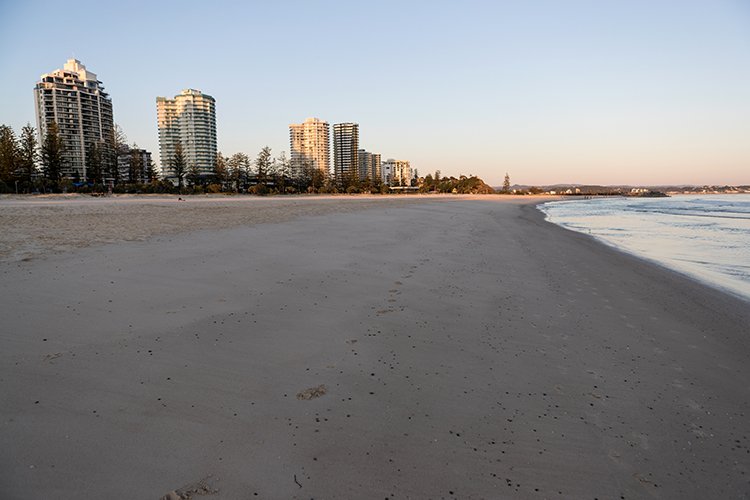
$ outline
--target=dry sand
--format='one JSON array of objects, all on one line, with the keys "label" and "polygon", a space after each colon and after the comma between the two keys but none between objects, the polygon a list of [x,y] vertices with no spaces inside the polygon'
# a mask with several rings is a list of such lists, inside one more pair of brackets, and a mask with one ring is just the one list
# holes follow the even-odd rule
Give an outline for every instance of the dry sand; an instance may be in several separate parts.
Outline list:
[{"label": "dry sand", "polygon": [[[206,229],[219,229],[290,220],[303,215],[320,215],[335,212],[349,212],[383,205],[396,206],[423,200],[424,196],[298,196],[272,197],[210,195],[204,196],[126,195],[98,198],[82,195],[53,195],[32,197],[0,195],[0,260],[22,260],[88,246],[119,241],[141,241],[151,236]],[[456,198],[441,196],[445,199]]]},{"label": "dry sand", "polygon": [[[750,315],[747,303],[546,222],[527,199],[467,198],[359,201],[355,211],[350,199],[301,201],[312,205],[274,220],[272,205],[290,200],[222,201],[209,219],[231,220],[224,229],[183,232],[176,209],[204,222],[211,202],[137,201],[91,205],[119,219],[113,228],[101,228],[103,217],[87,216],[89,227],[73,219],[69,223],[97,235],[81,241],[46,244],[39,234],[28,247],[23,233],[2,223],[0,241],[10,248],[0,266],[0,493],[2,499],[57,498],[222,498],[738,498],[750,495]],[[7,201],[0,205],[0,217],[17,210],[49,227],[50,206]],[[106,239],[145,239],[54,252]],[[151,221],[142,233],[129,219],[134,212]],[[254,214],[268,210],[267,224],[244,225]]]}]

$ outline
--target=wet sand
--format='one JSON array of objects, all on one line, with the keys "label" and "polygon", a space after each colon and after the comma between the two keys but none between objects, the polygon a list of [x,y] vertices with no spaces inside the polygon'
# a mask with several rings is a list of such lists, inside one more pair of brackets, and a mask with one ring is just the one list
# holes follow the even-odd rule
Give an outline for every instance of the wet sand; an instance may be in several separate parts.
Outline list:
[{"label": "wet sand", "polygon": [[[217,226],[149,232],[130,242],[36,245],[36,254],[17,242],[0,265],[0,426],[0,489],[3,498],[158,498],[166,494],[213,498],[742,498],[750,492],[750,306],[742,301],[548,223],[528,199],[467,197],[382,201],[354,209],[338,198],[323,212],[301,210],[284,218]],[[224,207],[213,212],[217,220],[236,209]]]}]

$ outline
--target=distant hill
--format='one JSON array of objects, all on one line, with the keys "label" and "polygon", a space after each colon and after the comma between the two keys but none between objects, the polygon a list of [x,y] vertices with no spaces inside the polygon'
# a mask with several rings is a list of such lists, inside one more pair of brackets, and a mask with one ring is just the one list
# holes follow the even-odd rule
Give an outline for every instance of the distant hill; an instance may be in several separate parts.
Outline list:
[{"label": "distant hill", "polygon": [[496,191],[481,179],[475,176],[468,177],[463,175],[458,178],[452,177],[443,177],[436,181],[428,174],[424,179],[420,187],[420,192],[431,192],[435,191],[443,193],[474,194],[492,194]]},{"label": "distant hill", "polygon": [[[591,185],[573,183],[569,184],[562,184],[544,185],[538,186],[515,184],[510,187],[517,192],[547,192],[554,191],[557,193],[564,193],[569,190],[577,194],[629,194],[633,190],[638,190],[645,189],[656,192],[671,193],[699,194],[708,193],[750,193],[750,185],[740,185],[736,186],[726,185],[705,185],[701,186],[693,185]],[[500,192],[503,188],[498,186],[494,188]]]}]

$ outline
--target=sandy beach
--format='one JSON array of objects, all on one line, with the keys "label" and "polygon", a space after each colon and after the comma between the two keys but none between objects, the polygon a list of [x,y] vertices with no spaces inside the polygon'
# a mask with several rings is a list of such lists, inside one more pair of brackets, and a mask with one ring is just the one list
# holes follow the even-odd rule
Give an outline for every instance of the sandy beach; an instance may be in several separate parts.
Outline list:
[{"label": "sandy beach", "polygon": [[278,498],[746,498],[750,493],[750,312],[748,303],[549,223],[534,206],[540,199],[500,197],[376,197],[156,198],[0,200],[0,496],[4,499],[157,498],[229,499]]},{"label": "sandy beach", "polygon": [[141,241],[152,236],[207,229],[221,229],[258,224],[287,221],[297,217],[347,212],[375,207],[380,205],[397,206],[418,201],[424,197],[342,196],[316,196],[262,197],[214,195],[201,196],[121,195],[104,198],[95,198],[83,195],[60,195],[30,197],[0,196],[0,261],[21,260],[93,245],[121,241]]}]

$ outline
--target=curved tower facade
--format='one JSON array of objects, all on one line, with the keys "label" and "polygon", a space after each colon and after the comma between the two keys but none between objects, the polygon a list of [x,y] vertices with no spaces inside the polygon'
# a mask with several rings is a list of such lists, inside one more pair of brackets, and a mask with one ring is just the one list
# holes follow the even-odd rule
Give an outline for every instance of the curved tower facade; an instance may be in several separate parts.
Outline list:
[{"label": "curved tower facade", "polygon": [[157,121],[159,137],[160,164],[163,178],[174,179],[174,175],[170,166],[173,160],[177,144],[181,144],[188,168],[196,167],[202,176],[208,176],[212,173],[217,151],[215,107],[215,99],[211,96],[194,89],[186,89],[172,99],[157,96]]}]

